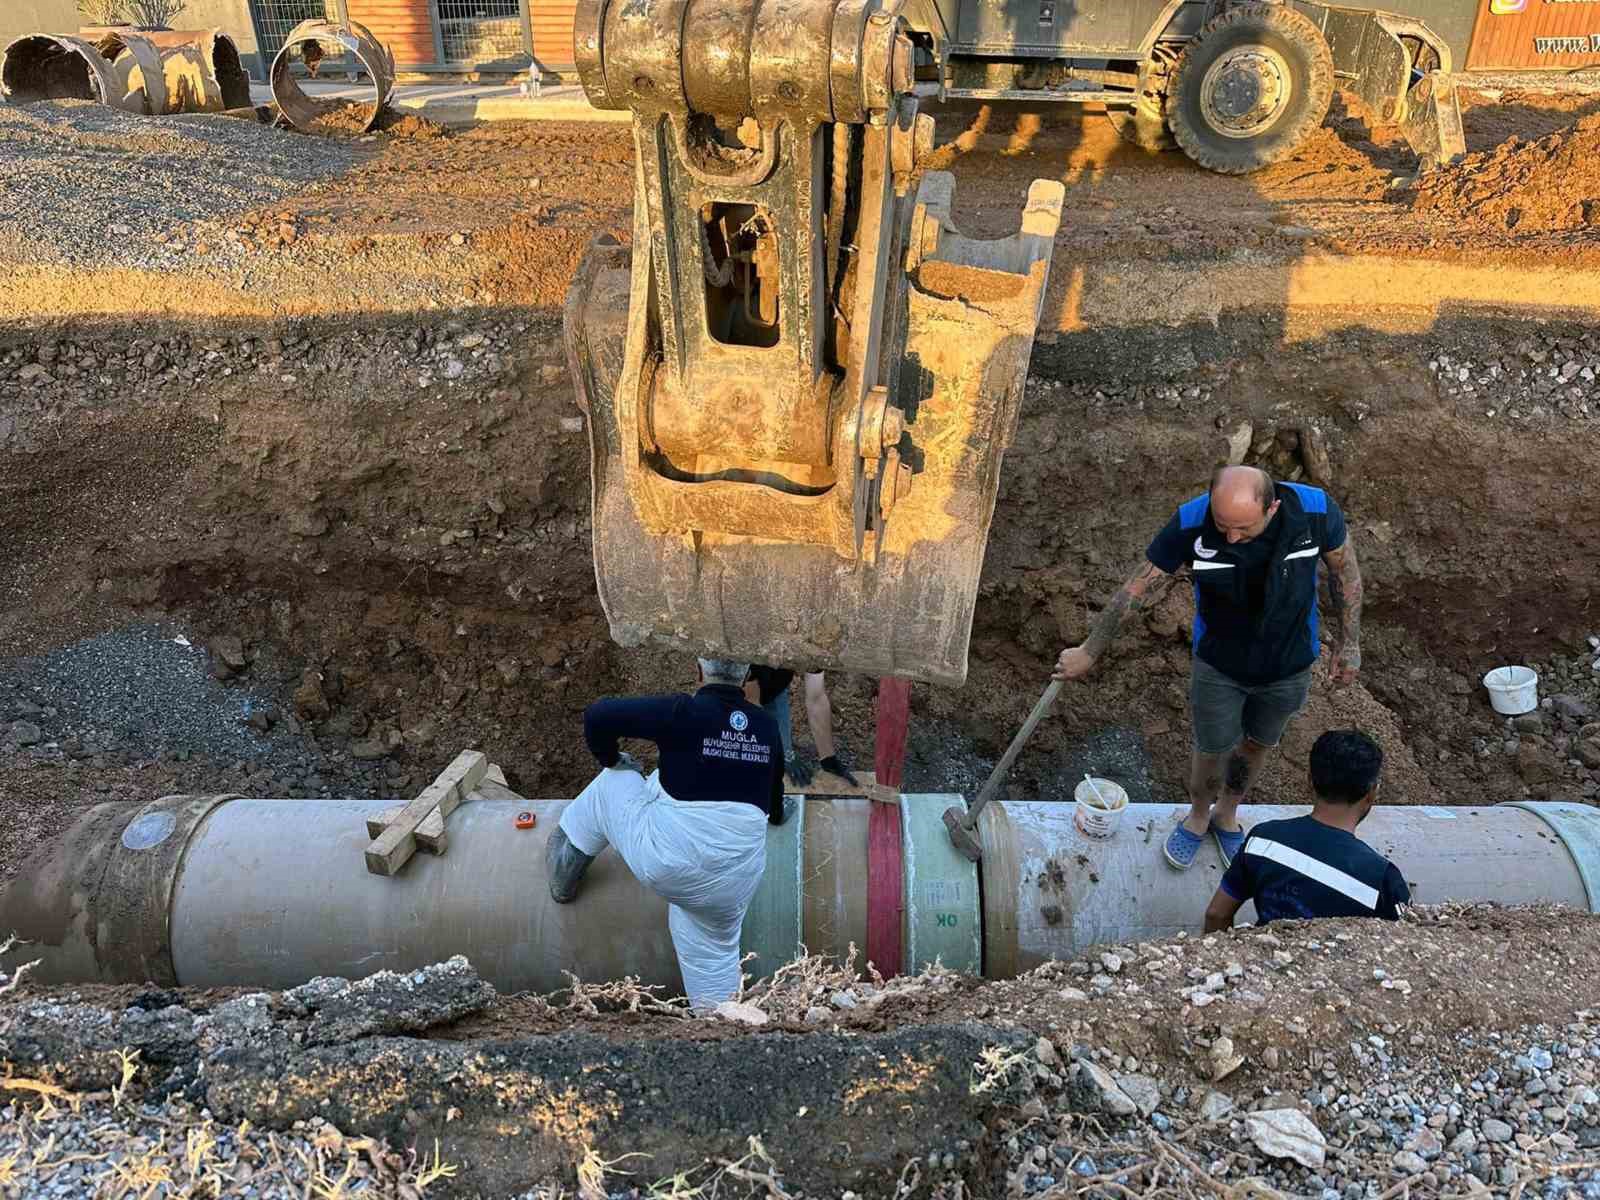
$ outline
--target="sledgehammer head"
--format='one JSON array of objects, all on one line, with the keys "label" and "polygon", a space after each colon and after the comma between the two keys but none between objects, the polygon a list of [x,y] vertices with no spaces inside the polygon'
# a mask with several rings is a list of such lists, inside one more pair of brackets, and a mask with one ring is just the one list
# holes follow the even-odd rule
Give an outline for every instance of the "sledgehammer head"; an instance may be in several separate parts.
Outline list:
[{"label": "sledgehammer head", "polygon": [[966,825],[970,815],[961,807],[952,806],[943,812],[943,820],[949,832],[951,840],[956,849],[971,861],[976,862],[981,860],[982,848],[973,829]]}]

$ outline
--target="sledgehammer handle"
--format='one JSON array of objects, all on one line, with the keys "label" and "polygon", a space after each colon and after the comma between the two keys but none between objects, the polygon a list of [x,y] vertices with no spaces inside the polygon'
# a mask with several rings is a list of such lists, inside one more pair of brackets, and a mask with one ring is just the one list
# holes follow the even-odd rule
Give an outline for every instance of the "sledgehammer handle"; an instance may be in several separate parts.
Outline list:
[{"label": "sledgehammer handle", "polygon": [[1036,727],[1049,711],[1056,699],[1062,686],[1062,680],[1053,680],[1044,691],[1027,718],[1016,734],[1007,750],[983,786],[962,824],[969,831],[975,829],[982,810],[994,796],[1014,762]]}]

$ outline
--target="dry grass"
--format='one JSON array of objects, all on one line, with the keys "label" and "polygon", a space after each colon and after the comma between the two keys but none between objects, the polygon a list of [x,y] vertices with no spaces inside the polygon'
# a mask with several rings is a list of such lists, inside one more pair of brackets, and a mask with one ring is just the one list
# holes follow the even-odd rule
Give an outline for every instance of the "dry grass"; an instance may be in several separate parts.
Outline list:
[{"label": "dry grass", "polygon": [[[29,972],[39,964],[37,959],[17,967],[8,978],[0,974],[0,997],[15,991]],[[19,940],[13,935],[7,937],[0,945],[0,956],[7,954],[15,948]]]},{"label": "dry grass", "polygon": [[[16,1093],[21,1118],[0,1131],[0,1195],[28,1195],[49,1185],[66,1167],[87,1164],[81,1180],[84,1195],[103,1200],[155,1200],[159,1197],[216,1200],[247,1194],[283,1193],[315,1200],[353,1200],[357,1196],[422,1198],[458,1174],[459,1166],[446,1160],[437,1141],[430,1153],[397,1153],[377,1139],[346,1137],[330,1124],[317,1121],[304,1137],[252,1130],[248,1121],[235,1126],[220,1124],[177,1101],[157,1115],[130,1102],[140,1083],[138,1053],[124,1050],[120,1055],[120,1080],[107,1092],[77,1094],[49,1080],[19,1076],[9,1063],[0,1077],[0,1093]],[[95,1150],[68,1154],[60,1148],[70,1131],[82,1145],[86,1129]]]}]

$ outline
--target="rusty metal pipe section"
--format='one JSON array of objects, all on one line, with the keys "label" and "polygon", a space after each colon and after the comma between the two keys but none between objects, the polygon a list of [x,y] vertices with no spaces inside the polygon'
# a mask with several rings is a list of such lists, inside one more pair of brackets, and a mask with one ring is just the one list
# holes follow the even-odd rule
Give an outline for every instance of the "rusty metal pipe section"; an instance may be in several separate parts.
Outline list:
[{"label": "rusty metal pipe section", "polygon": [[0,66],[0,83],[7,99],[14,103],[66,98],[91,99],[140,115],[235,111],[251,107],[249,78],[242,66],[235,42],[219,29],[189,31],[139,30],[129,26],[82,27],[77,35],[31,35],[11,43]]},{"label": "rusty metal pipe section", "polygon": [[272,95],[284,119],[292,126],[303,131],[312,131],[319,120],[338,112],[350,102],[340,100],[321,100],[307,94],[300,86],[290,66],[295,59],[304,57],[307,47],[330,42],[354,57],[366,73],[372,97],[363,103],[365,114],[362,130],[371,131],[392,97],[396,72],[392,52],[377,39],[366,26],[354,21],[343,23],[312,19],[301,22],[291,31],[271,65],[269,79]]},{"label": "rusty metal pipe section", "polygon": [[109,61],[87,39],[69,35],[32,34],[18,38],[9,43],[0,62],[0,95],[13,104],[62,99],[87,99],[138,113],[147,112],[142,95],[136,99],[128,97]]},{"label": "rusty metal pipe section", "polygon": [[[155,983],[160,985],[289,987],[317,975],[361,976],[381,969],[408,970],[460,953],[502,991],[559,989],[568,969],[591,981],[628,976],[675,990],[681,984],[662,905],[609,850],[591,866],[579,902],[560,907],[549,900],[543,849],[566,801],[530,801],[488,783],[450,816],[447,853],[416,856],[395,878],[366,871],[367,820],[388,806],[387,801],[246,799],[228,796],[175,796],[151,804],[99,804],[22,867],[0,894],[0,930],[25,939],[0,966],[38,959],[41,982]],[[1125,943],[1197,931],[1220,866],[1205,855],[1190,872],[1173,872],[1160,857],[1161,838],[1181,812],[1167,805],[1129,805],[1114,836],[1095,840],[1078,831],[1071,803],[996,802],[985,809],[978,826],[985,852],[981,865],[968,862],[951,845],[940,815],[958,796],[901,797],[904,963],[883,965],[917,971],[931,962],[1000,980],[1102,943]],[[1576,804],[1528,803],[1482,808],[1385,807],[1374,810],[1361,836],[1401,866],[1417,902],[1547,903],[1600,912],[1600,810]],[[863,943],[870,920],[866,891],[868,800],[792,800],[791,820],[770,830],[766,874],[745,923],[744,947],[767,974],[804,947],[836,957]],[[1304,808],[1251,806],[1251,823],[1304,814]],[[528,808],[538,815],[534,829],[515,828],[516,814]]]}]

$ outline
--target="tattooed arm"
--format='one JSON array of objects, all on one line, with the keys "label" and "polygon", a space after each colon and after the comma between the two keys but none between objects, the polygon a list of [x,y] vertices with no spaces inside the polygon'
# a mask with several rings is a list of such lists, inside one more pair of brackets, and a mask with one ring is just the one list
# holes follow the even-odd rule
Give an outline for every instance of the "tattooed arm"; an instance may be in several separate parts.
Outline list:
[{"label": "tattooed arm", "polygon": [[1330,617],[1335,630],[1334,655],[1331,676],[1336,686],[1343,686],[1353,682],[1361,666],[1360,629],[1363,600],[1363,583],[1353,542],[1347,540],[1343,546],[1321,556],[1327,565],[1330,602]]},{"label": "tattooed arm", "polygon": [[1081,645],[1062,650],[1053,677],[1059,680],[1072,680],[1086,675],[1111,645],[1127,620],[1158,603],[1172,580],[1172,576],[1146,561],[1114,595],[1096,619],[1088,637]]}]

